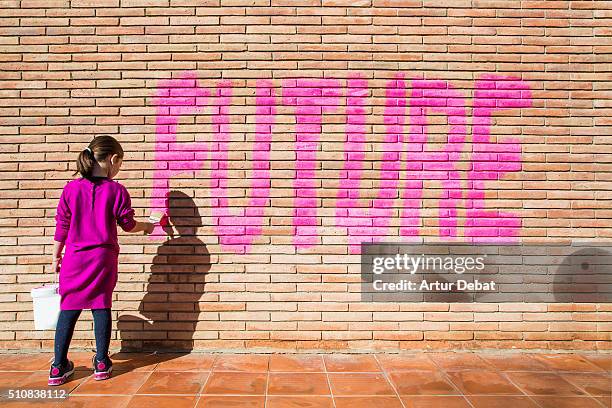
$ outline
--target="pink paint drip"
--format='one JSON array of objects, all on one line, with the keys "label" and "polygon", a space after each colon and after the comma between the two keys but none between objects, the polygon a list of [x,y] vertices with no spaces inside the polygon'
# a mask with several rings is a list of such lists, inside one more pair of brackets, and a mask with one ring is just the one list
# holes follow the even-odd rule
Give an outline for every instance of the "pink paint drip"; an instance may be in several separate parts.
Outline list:
[{"label": "pink paint drip", "polygon": [[[465,237],[472,237],[472,241],[516,241],[521,225],[521,219],[514,213],[495,210],[485,210],[485,180],[497,180],[502,178],[503,174],[521,170],[521,150],[520,139],[510,138],[500,143],[494,143],[491,139],[492,114],[498,110],[530,107],[532,102],[528,84],[518,78],[494,75],[484,75],[475,83],[475,92],[473,114],[473,139],[472,168],[468,173],[468,189],[466,203],[467,210],[466,214]],[[500,240],[500,236],[508,239]]]},{"label": "pink paint drip", "polygon": [[294,245],[298,248],[306,248],[318,244],[317,223],[317,203],[316,184],[317,152],[319,148],[319,140],[322,130],[322,114],[335,111],[339,104],[340,88],[340,82],[335,79],[300,79],[283,81],[283,104],[295,106],[296,128],[296,157],[294,186],[294,215],[293,219],[294,237]]}]

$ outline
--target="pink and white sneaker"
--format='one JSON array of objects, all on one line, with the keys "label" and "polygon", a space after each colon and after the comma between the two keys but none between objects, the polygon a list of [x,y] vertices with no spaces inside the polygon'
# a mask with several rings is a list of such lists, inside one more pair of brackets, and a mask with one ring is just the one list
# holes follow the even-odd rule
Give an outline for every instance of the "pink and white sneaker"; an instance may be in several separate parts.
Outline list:
[{"label": "pink and white sneaker", "polygon": [[50,370],[48,381],[48,386],[58,386],[63,384],[67,382],[68,378],[74,373],[74,365],[72,361],[68,360],[64,365],[58,365],[52,364]]},{"label": "pink and white sneaker", "polygon": [[112,361],[108,357],[102,361],[97,361],[95,354],[92,358],[94,370],[94,376],[95,380],[103,380],[107,379],[111,377],[112,369]]}]

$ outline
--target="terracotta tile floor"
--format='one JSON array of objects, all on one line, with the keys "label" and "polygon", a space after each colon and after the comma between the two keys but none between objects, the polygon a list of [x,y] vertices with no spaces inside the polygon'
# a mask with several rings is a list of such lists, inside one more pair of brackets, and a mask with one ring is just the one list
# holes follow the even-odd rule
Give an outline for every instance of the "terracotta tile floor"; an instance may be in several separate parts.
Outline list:
[{"label": "terracotta tile floor", "polygon": [[[89,367],[92,353],[71,352],[69,358],[75,362],[76,370],[71,380],[60,388],[46,385],[51,354],[0,354],[0,406],[14,407],[163,408],[260,408],[320,408],[562,408],[612,408],[612,354],[523,353],[509,352],[454,353],[450,352],[399,354],[328,354],[324,355],[288,354],[153,354],[115,353],[112,357],[114,364],[114,376],[107,381],[94,381]],[[64,400],[8,400],[9,389],[65,391],[69,397]]]}]

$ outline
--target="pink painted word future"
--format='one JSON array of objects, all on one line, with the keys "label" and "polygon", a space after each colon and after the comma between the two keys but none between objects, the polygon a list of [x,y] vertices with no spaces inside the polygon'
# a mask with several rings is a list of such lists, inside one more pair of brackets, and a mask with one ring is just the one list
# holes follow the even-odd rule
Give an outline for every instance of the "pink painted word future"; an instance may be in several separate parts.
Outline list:
[{"label": "pink painted word future", "polygon": [[[172,178],[195,177],[195,172],[210,168],[210,177],[206,178],[210,192],[213,225],[223,249],[237,253],[247,253],[256,238],[261,235],[265,219],[274,215],[270,209],[270,151],[278,108],[291,108],[295,116],[295,176],[293,180],[293,213],[294,245],[298,248],[307,248],[319,244],[316,170],[318,166],[317,152],[323,139],[322,128],[324,114],[338,114],[341,107],[345,115],[345,136],[342,168],[339,172],[339,187],[336,195],[335,226],[346,230],[350,253],[359,253],[360,242],[380,242],[389,236],[395,208],[400,208],[400,236],[417,237],[419,232],[424,181],[437,180],[442,188],[438,208],[439,236],[451,239],[458,239],[458,208],[465,208],[463,239],[469,241],[513,240],[519,235],[521,220],[517,214],[486,207],[485,203],[486,181],[501,179],[506,173],[521,171],[521,145],[518,137],[491,138],[492,117],[497,111],[531,107],[531,94],[528,84],[519,78],[486,74],[475,80],[471,110],[471,136],[468,140],[467,102],[464,93],[445,80],[427,79],[405,79],[401,73],[386,82],[384,116],[385,136],[376,191],[372,199],[361,199],[361,184],[367,148],[367,115],[368,81],[357,74],[346,80],[332,79],[286,79],[277,87],[271,80],[257,80],[256,85],[255,139],[253,144],[247,206],[231,206],[228,185],[229,160],[228,155],[231,132],[230,114],[233,91],[232,81],[220,81],[214,89],[200,87],[195,72],[187,71],[180,78],[160,81],[154,101],[156,108],[156,144],[154,182],[151,207],[164,212]],[[182,142],[177,140],[177,130],[181,116],[195,115],[208,109],[212,116],[212,140],[205,142]],[[448,125],[447,140],[442,150],[428,150],[428,114],[446,115]],[[159,225],[152,239],[164,239]]]}]

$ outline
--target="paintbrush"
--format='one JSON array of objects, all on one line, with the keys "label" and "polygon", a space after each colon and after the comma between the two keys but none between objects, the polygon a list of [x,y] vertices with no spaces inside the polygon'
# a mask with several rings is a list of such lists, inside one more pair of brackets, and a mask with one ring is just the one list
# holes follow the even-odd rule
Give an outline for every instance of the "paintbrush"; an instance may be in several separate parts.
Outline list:
[{"label": "paintbrush", "polygon": [[164,216],[165,215],[164,212],[160,211],[153,211],[149,216],[148,221],[149,219],[149,222],[156,224],[160,222]]}]

